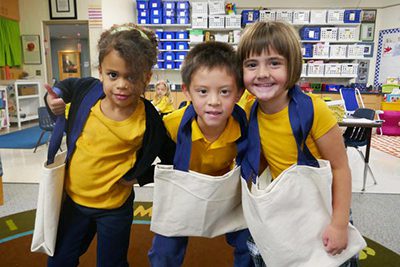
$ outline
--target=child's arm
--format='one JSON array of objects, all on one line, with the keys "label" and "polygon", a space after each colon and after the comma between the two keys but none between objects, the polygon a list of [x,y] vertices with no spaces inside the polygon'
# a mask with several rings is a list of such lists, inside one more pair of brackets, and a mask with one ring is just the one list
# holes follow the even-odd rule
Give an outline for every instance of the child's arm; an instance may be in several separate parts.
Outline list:
[{"label": "child's arm", "polygon": [[45,100],[48,106],[53,114],[58,116],[64,114],[66,105],[63,99],[58,96],[53,90],[51,86],[47,84],[44,85],[47,91],[47,96],[46,94]]},{"label": "child's arm", "polygon": [[336,125],[316,141],[319,150],[323,158],[330,161],[333,176],[332,193],[332,204],[333,210],[331,222],[325,230],[322,237],[325,248],[327,252],[333,255],[339,254],[346,248],[348,240],[348,232],[347,227],[349,222],[349,218],[351,199],[351,172],[348,164],[348,160],[340,128]]}]

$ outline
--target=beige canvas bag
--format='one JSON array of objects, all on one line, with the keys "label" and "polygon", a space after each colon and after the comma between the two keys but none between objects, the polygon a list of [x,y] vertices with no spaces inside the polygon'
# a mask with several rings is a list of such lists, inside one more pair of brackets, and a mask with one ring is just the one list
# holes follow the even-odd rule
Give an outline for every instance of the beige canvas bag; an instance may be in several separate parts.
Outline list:
[{"label": "beige canvas bag", "polygon": [[349,223],[348,228],[348,246],[340,255],[331,256],[325,251],[322,240],[322,235],[324,230],[330,222],[332,213],[332,198],[331,193],[332,175],[329,161],[318,160],[319,168],[295,164],[280,174],[272,183],[269,168],[258,178],[256,184],[252,183],[250,191],[246,179],[241,179],[242,189],[242,202],[244,214],[250,232],[265,262],[268,267],[312,267],[316,266],[337,267],[357,253],[366,246],[366,242],[356,228]]},{"label": "beige canvas bag", "polygon": [[173,166],[167,165],[157,165],[155,170],[154,183],[154,192],[152,216],[150,229],[154,232],[166,236],[190,236],[213,237],[247,228],[243,215],[241,203],[240,180],[240,167],[236,167],[225,175],[221,176],[212,176],[206,175],[192,171],[187,172],[173,169]]}]

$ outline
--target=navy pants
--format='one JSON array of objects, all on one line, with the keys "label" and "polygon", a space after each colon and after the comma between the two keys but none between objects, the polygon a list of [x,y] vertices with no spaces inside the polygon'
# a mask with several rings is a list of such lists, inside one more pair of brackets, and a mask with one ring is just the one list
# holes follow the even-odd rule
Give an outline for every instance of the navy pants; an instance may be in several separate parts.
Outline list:
[{"label": "navy pants", "polygon": [[[153,240],[153,244],[148,256],[152,267],[175,267],[182,266],[188,242],[188,237],[168,237],[156,234]],[[227,243],[234,248],[234,267],[250,267],[254,266],[246,243],[250,235],[248,229],[246,229],[235,232],[225,234]]]},{"label": "navy pants", "polygon": [[54,256],[48,258],[48,267],[67,267],[78,266],[79,262],[79,257],[85,253],[89,246],[95,234],[97,233],[97,257],[96,261],[98,267],[122,267],[129,266],[127,259],[127,254],[129,245],[130,233],[133,217],[133,205],[134,193],[132,193],[125,203],[121,207],[114,209],[98,209],[85,207],[74,203],[70,197],[67,197],[62,206],[60,218],[55,252]]}]

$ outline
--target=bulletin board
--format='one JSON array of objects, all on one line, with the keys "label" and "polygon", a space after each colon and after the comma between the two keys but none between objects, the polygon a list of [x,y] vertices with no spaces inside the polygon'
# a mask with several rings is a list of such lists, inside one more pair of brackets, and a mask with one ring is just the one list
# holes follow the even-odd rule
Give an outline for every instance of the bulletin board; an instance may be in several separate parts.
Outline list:
[{"label": "bulletin board", "polygon": [[378,48],[376,66],[374,80],[374,86],[380,86],[386,83],[386,78],[391,77],[400,77],[400,28],[394,29],[381,30],[379,33]]}]

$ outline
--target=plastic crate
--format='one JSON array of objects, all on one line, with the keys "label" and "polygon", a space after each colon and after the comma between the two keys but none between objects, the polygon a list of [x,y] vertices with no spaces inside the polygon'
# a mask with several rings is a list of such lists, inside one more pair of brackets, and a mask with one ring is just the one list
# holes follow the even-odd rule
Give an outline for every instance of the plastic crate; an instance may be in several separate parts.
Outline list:
[{"label": "plastic crate", "polygon": [[334,63],[326,63],[325,66],[324,75],[328,77],[337,77],[341,75],[341,72],[342,64]]},{"label": "plastic crate", "polygon": [[225,26],[225,15],[210,15],[209,18],[208,27],[211,28],[224,28]]},{"label": "plastic crate", "polygon": [[176,2],[174,1],[163,1],[163,9],[170,10],[172,10],[176,9]]},{"label": "plastic crate", "polygon": [[327,15],[327,23],[338,24],[344,23],[344,9],[339,9],[337,10],[328,10]]},{"label": "plastic crate", "polygon": [[176,7],[177,10],[186,10],[184,9],[188,10],[190,9],[190,5],[189,1],[178,1]]},{"label": "plastic crate", "polygon": [[318,43],[313,45],[313,57],[318,58],[329,58],[329,52],[330,46],[328,44],[322,43]]},{"label": "plastic crate", "polygon": [[334,27],[322,27],[321,30],[321,35],[320,40],[323,41],[336,41],[338,37],[338,28]]},{"label": "plastic crate", "polygon": [[209,15],[224,15],[225,13],[225,2],[224,0],[221,0],[217,1],[208,1],[208,5]]},{"label": "plastic crate", "polygon": [[175,9],[163,9],[163,13],[162,13],[164,17],[174,17],[176,16],[176,12]]},{"label": "plastic crate", "polygon": [[175,39],[175,32],[171,31],[165,31],[164,30],[162,39]]},{"label": "plastic crate", "polygon": [[327,20],[327,10],[311,10],[310,15],[310,24],[325,24]]},{"label": "plastic crate", "polygon": [[164,59],[163,54],[165,52],[159,52],[158,54],[158,58],[157,56],[158,60],[163,60]]},{"label": "plastic crate", "polygon": [[236,29],[241,28],[241,15],[227,15],[225,18],[225,28]]},{"label": "plastic crate", "polygon": [[324,64],[320,63],[308,63],[307,66],[307,75],[308,77],[323,76],[324,74]]},{"label": "plastic crate", "polygon": [[173,61],[164,61],[163,68],[166,69],[175,69],[175,62]]},{"label": "plastic crate", "polygon": [[307,76],[307,64],[305,63],[302,64],[302,69],[301,76]]},{"label": "plastic crate", "polygon": [[180,61],[176,61],[174,65],[174,69],[180,69],[181,68],[182,62]]},{"label": "plastic crate", "polygon": [[174,50],[175,48],[175,43],[173,42],[166,41],[168,42],[162,42],[162,49],[167,50]]},{"label": "plastic crate", "polygon": [[154,65],[154,68],[157,69],[163,69],[163,62],[162,61],[158,61],[156,65]]},{"label": "plastic crate", "polygon": [[358,35],[357,34],[357,29],[354,27],[344,28],[346,27],[340,27],[338,31],[338,40],[341,41],[356,41]]},{"label": "plastic crate", "polygon": [[275,21],[276,17],[276,11],[274,10],[260,10],[259,13],[259,21]]},{"label": "plastic crate", "polygon": [[203,30],[195,29],[191,29],[190,32],[189,36],[190,42],[196,43],[201,42],[203,42],[204,38],[204,35]]},{"label": "plastic crate", "polygon": [[163,39],[164,37],[163,38],[164,31],[162,30],[156,30],[155,33],[157,38],[159,39]]},{"label": "plastic crate", "polygon": [[140,17],[149,17],[150,15],[150,13],[148,9],[138,9],[138,11],[137,16]]},{"label": "plastic crate", "polygon": [[300,35],[302,40],[308,40],[312,41],[316,40],[320,40],[321,28],[319,27],[311,27],[305,26],[300,29]]},{"label": "plastic crate", "polygon": [[150,19],[147,15],[147,17],[138,17],[138,24],[148,24],[150,23]]},{"label": "plastic crate", "polygon": [[347,49],[348,45],[338,45],[334,44],[336,45],[330,45],[330,50],[329,57],[333,59],[338,58],[346,58],[347,56]]},{"label": "plastic crate", "polygon": [[341,75],[344,76],[356,77],[358,72],[358,64],[354,63],[347,63],[345,64],[341,64]]},{"label": "plastic crate", "polygon": [[175,52],[175,60],[184,60],[185,56],[186,58],[187,52],[185,51],[178,51],[180,52]]},{"label": "plastic crate", "polygon": [[175,49],[180,50],[185,50],[189,49],[189,45],[188,42],[176,42],[175,47]]},{"label": "plastic crate", "polygon": [[313,91],[320,92],[322,89],[322,84],[320,83],[311,83],[310,86],[313,90]]},{"label": "plastic crate", "polygon": [[208,15],[208,2],[192,2],[192,15]]},{"label": "plastic crate", "polygon": [[310,11],[308,10],[295,10],[297,11],[293,11],[293,24],[308,24],[310,21]]},{"label": "plastic crate", "polygon": [[276,15],[275,20],[278,21],[284,21],[290,23],[294,22],[293,21],[293,11],[289,10],[276,10]]},{"label": "plastic crate", "polygon": [[206,16],[192,16],[192,28],[196,29],[201,28],[208,28],[208,17]]},{"label": "plastic crate", "polygon": [[149,7],[149,1],[145,0],[147,1],[137,0],[139,1],[136,1],[138,11],[140,8],[141,10],[146,9],[150,8]]},{"label": "plastic crate", "polygon": [[182,17],[178,16],[176,18],[176,23],[179,24],[189,24],[190,22],[190,18],[187,16]]},{"label": "plastic crate", "polygon": [[364,58],[364,50],[365,46],[363,45],[359,45],[355,44],[357,45],[348,45],[347,52],[347,57],[350,58]]},{"label": "plastic crate", "polygon": [[189,39],[189,32],[187,31],[178,31],[176,32],[175,33],[175,38],[178,39]]},{"label": "plastic crate", "polygon": [[[313,44],[308,43],[304,43],[302,49],[302,54],[304,58],[312,58],[313,56]],[[303,66],[304,67],[305,63]]]},{"label": "plastic crate", "polygon": [[258,21],[259,17],[259,10],[242,10],[241,14],[242,16],[242,20],[241,25],[244,26],[248,24],[249,23],[253,23],[257,21]]},{"label": "plastic crate", "polygon": [[176,18],[174,17],[170,17],[166,16],[164,17],[163,18],[163,24],[176,24]]},{"label": "plastic crate", "polygon": [[149,3],[149,8],[154,9],[161,9],[162,7],[162,1],[160,0],[150,0]]},{"label": "plastic crate", "polygon": [[166,61],[174,61],[175,59],[175,53],[173,52],[163,52],[163,60]]},{"label": "plastic crate", "polygon": [[189,17],[190,15],[190,11],[188,9],[184,9],[182,10],[177,10],[176,12],[176,16],[183,17]]},{"label": "plastic crate", "polygon": [[360,21],[361,14],[361,10],[345,10],[344,13],[344,22],[347,23],[360,23],[361,19]]},{"label": "plastic crate", "polygon": [[159,16],[150,16],[150,24],[161,24],[163,23],[163,19],[161,15]]},{"label": "plastic crate", "polygon": [[158,17],[162,16],[163,12],[163,9],[150,9],[150,17]]}]

